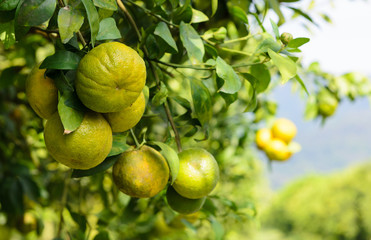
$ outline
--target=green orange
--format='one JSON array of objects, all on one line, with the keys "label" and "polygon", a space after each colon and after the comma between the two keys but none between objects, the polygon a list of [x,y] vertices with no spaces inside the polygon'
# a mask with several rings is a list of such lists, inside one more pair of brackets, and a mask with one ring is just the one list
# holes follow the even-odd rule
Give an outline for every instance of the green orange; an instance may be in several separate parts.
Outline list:
[{"label": "green orange", "polygon": [[57,110],[58,100],[58,90],[55,85],[53,80],[45,76],[46,69],[39,69],[40,63],[35,66],[27,77],[25,89],[26,89],[26,94],[29,104],[39,117],[46,119],[50,118]]},{"label": "green orange", "polygon": [[75,83],[77,94],[83,104],[94,111],[103,113],[112,112],[117,112],[131,105],[139,96],[145,84],[146,76],[146,68],[143,60],[136,51],[122,43],[113,42],[104,43],[96,47],[85,55],[80,62],[77,71],[77,77]]},{"label": "green orange", "polygon": [[178,175],[173,185],[174,189],[182,196],[186,198],[193,199],[199,199],[208,195],[215,187],[219,179],[219,168],[214,156],[204,149],[200,148],[192,148],[182,151],[179,155],[179,162],[180,166]]},{"label": "green orange", "polygon": [[145,108],[145,98],[143,93],[143,91],[135,101],[134,103],[118,112],[108,113],[104,114],[105,117],[111,126],[113,132],[123,132],[135,126],[140,120],[144,112]]},{"label": "green orange", "polygon": [[199,211],[202,207],[207,197],[203,197],[199,199],[189,199],[182,196],[175,191],[173,187],[170,186],[167,190],[166,196],[169,206],[175,211],[182,214],[191,214],[196,212]]},{"label": "green orange", "polygon": [[87,112],[80,126],[74,131],[68,134],[64,134],[64,128],[57,111],[46,123],[44,132],[45,144],[48,151],[55,160],[73,169],[89,169],[94,167],[103,162],[111,150],[112,144],[112,132],[110,126],[101,114],[93,112]]},{"label": "green orange", "polygon": [[112,173],[114,182],[120,191],[132,197],[139,198],[149,198],[154,196],[166,187],[169,177],[169,168],[166,160],[159,152],[152,148],[144,145],[138,149],[132,149],[121,154],[116,163],[114,164]]}]

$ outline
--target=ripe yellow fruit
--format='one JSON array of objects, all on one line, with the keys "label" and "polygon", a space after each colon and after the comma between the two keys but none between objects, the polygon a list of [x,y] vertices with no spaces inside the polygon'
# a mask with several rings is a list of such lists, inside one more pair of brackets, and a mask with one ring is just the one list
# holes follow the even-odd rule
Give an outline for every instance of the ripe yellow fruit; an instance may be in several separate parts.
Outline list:
[{"label": "ripe yellow fruit", "polygon": [[269,159],[273,160],[284,161],[290,158],[292,154],[289,150],[288,146],[285,142],[280,139],[276,139],[278,138],[271,140],[269,144],[266,146],[265,151]]},{"label": "ripe yellow fruit", "polygon": [[219,179],[219,168],[217,163],[214,157],[210,153],[203,149],[199,148],[193,148],[182,151],[179,155],[179,160],[180,166],[178,175],[173,185],[174,189],[182,196],[186,198],[193,199],[199,199],[208,195],[215,187]]},{"label": "ripe yellow fruit", "polygon": [[132,197],[139,198],[149,198],[154,196],[166,187],[169,177],[169,168],[166,160],[159,152],[152,148],[145,145],[138,149],[133,149],[122,153],[116,163],[114,164],[112,173],[114,182],[120,191]]},{"label": "ripe yellow fruit", "polygon": [[144,112],[145,108],[145,98],[143,92],[142,92],[132,105],[129,106],[118,112],[104,114],[105,117],[111,126],[113,132],[123,132],[135,126],[140,120]]},{"label": "ripe yellow fruit", "polygon": [[77,76],[75,84],[77,94],[83,104],[94,111],[103,113],[112,112],[117,112],[131,105],[139,96],[145,84],[146,76],[146,68],[143,60],[136,51],[122,43],[114,42],[104,43],[96,47],[84,56],[80,62],[77,71]]},{"label": "ripe yellow fruit", "polygon": [[292,121],[289,120],[284,118],[280,118],[275,121],[272,127],[272,133],[274,138],[278,138],[287,143],[288,143],[295,137],[297,133],[297,129],[295,125]]},{"label": "ripe yellow fruit", "polygon": [[273,136],[271,130],[267,128],[261,128],[263,129],[259,129],[256,134],[256,144],[260,149],[264,149],[268,143],[272,140]]},{"label": "ripe yellow fruit", "polygon": [[190,199],[183,197],[175,191],[173,187],[170,186],[167,190],[166,196],[169,206],[175,211],[182,214],[191,214],[196,212],[200,210],[202,207],[207,197],[203,197],[199,199]]},{"label": "ripe yellow fruit", "polygon": [[55,160],[73,169],[89,169],[94,167],[103,162],[111,150],[112,144],[112,134],[111,127],[101,114],[93,112],[86,112],[81,125],[76,130],[69,134],[64,134],[64,128],[57,111],[46,123],[44,132],[45,144],[48,151]]},{"label": "ripe yellow fruit", "polygon": [[28,76],[26,82],[25,88],[26,90],[26,94],[29,104],[39,117],[46,119],[50,118],[57,110],[58,100],[58,90],[55,85],[53,80],[45,76],[45,69],[39,69],[40,63],[33,68],[31,72]]}]

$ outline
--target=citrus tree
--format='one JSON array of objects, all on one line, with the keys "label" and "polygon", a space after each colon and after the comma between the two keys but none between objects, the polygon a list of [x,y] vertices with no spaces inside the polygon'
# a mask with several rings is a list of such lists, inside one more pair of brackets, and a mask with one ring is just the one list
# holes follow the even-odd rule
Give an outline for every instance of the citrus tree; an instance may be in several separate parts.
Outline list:
[{"label": "citrus tree", "polygon": [[[308,38],[298,37],[293,33],[280,33],[280,26],[288,19],[281,12],[285,9],[313,24],[310,14],[295,7],[295,1],[234,1],[146,0],[142,1],[122,0],[10,0],[0,2],[0,72],[1,111],[0,212],[1,235],[9,239],[24,236],[30,239],[195,239],[219,239],[246,236],[253,228],[257,215],[257,189],[261,168],[255,144],[255,133],[261,125],[272,125],[272,137],[282,137],[266,153],[271,160],[286,160],[298,149],[288,144],[297,132],[295,125],[289,124],[289,133],[282,132],[273,123],[278,105],[267,97],[277,85],[289,82],[307,103],[305,117],[309,119],[320,118],[324,120],[334,114],[340,100],[371,95],[369,79],[352,73],[337,77],[323,72],[317,62],[305,69],[300,62],[300,47],[309,42]],[[268,13],[272,13],[275,20],[266,18]],[[281,147],[286,151],[283,156],[278,152]]]}]

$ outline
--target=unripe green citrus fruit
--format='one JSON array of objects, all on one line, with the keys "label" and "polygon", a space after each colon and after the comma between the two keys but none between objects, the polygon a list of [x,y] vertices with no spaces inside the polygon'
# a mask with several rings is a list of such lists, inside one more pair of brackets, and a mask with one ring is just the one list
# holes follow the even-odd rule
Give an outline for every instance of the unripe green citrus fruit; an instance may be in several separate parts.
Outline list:
[{"label": "unripe green citrus fruit", "polygon": [[203,197],[199,199],[190,199],[183,197],[175,191],[173,187],[170,186],[167,190],[166,196],[169,206],[175,211],[182,214],[191,214],[196,212],[200,210],[202,207],[207,197]]},{"label": "unripe green citrus fruit", "polygon": [[145,98],[143,93],[143,91],[131,106],[125,108],[118,112],[108,113],[104,114],[105,117],[111,126],[113,132],[123,132],[135,126],[140,120],[144,112],[145,108]]},{"label": "unripe green citrus fruit", "polygon": [[328,91],[323,89],[324,90],[320,91],[317,97],[318,103],[318,110],[319,114],[325,117],[327,117],[332,116],[335,112],[337,108],[338,104],[338,101],[336,97]]},{"label": "unripe green citrus fruit", "polygon": [[280,118],[275,121],[272,127],[272,133],[274,138],[278,138],[287,143],[288,143],[295,137],[297,133],[297,129],[295,125],[292,121],[289,120],[284,118]]},{"label": "unripe green citrus fruit", "polygon": [[217,163],[214,157],[210,153],[203,149],[199,148],[193,148],[182,151],[179,155],[179,172],[177,177],[173,185],[174,189],[182,196],[186,198],[193,199],[198,199],[207,196],[215,187],[219,179],[219,168]]},{"label": "unripe green citrus fruit", "polygon": [[159,152],[152,148],[144,145],[138,149],[132,149],[121,154],[116,163],[114,164],[112,173],[114,182],[120,191],[132,197],[139,198],[149,198],[154,196],[166,187],[169,177],[169,168],[166,160]]},{"label": "unripe green citrus fruit", "polygon": [[45,144],[48,151],[53,158],[59,162],[73,169],[89,169],[94,167],[103,162],[111,150],[112,144],[112,134],[111,127],[101,114],[93,112],[87,112],[80,126],[74,131],[68,134],[64,134],[64,128],[57,111],[46,123],[44,132]]},{"label": "unripe green citrus fruit", "polygon": [[50,118],[57,110],[58,100],[58,90],[55,85],[53,80],[45,76],[45,69],[39,69],[40,64],[37,64],[32,70],[28,76],[26,82],[25,91],[26,89],[26,94],[29,104],[39,117],[46,119]]},{"label": "unripe green citrus fruit", "polygon": [[143,60],[136,51],[122,43],[114,42],[110,42],[101,44],[93,49],[83,57],[79,64],[77,71],[77,76],[75,84],[78,96],[85,106],[97,112],[105,113],[110,112],[117,112],[131,105],[139,96],[145,84],[146,76],[146,68]]}]

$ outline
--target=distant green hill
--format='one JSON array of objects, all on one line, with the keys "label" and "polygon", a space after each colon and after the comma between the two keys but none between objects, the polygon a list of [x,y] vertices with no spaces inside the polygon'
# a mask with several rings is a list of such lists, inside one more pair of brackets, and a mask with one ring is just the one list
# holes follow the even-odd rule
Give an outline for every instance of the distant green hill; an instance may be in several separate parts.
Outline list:
[{"label": "distant green hill", "polygon": [[347,170],[326,176],[309,176],[302,179],[291,184],[278,193],[272,204],[263,216],[263,231],[262,236],[267,236],[258,239],[264,239],[277,240],[281,239],[294,240],[292,239],[309,240],[323,239],[330,240],[366,240],[371,239],[371,161],[361,165],[347,169]]}]

